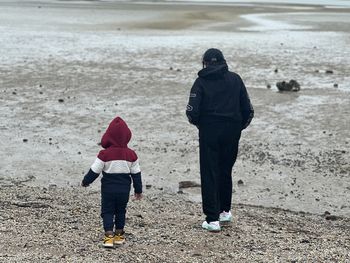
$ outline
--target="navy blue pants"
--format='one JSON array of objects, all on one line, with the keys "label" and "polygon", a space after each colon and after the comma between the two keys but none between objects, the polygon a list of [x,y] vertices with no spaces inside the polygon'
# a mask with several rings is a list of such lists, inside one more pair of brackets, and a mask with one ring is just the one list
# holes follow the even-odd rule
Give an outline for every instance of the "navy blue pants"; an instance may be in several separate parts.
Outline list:
[{"label": "navy blue pants", "polygon": [[206,222],[219,221],[219,215],[223,210],[228,212],[231,208],[232,196],[232,169],[237,157],[239,142],[241,134],[241,123],[236,122],[216,122],[214,123],[201,124],[199,128],[200,156],[200,167],[201,181],[202,201],[203,211],[206,216]]},{"label": "navy blue pants", "polygon": [[103,220],[103,224],[105,232],[109,231],[113,231],[115,225],[115,229],[123,229],[125,225],[125,221],[126,209],[129,198],[129,193],[106,193],[102,192],[101,203],[101,216]]}]

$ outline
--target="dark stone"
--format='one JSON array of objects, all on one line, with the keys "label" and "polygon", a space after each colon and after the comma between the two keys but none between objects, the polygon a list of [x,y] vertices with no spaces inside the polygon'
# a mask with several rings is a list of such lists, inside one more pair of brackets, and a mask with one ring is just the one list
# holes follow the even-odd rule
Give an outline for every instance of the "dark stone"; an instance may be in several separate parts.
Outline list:
[{"label": "dark stone", "polygon": [[78,154],[79,155],[82,153],[79,151]]},{"label": "dark stone", "polygon": [[278,69],[277,68],[273,71],[276,73],[278,73]]},{"label": "dark stone", "polygon": [[201,185],[193,181],[182,181],[180,183],[179,181],[179,186],[180,190],[182,188],[187,188],[200,187]]},{"label": "dark stone", "polygon": [[300,85],[297,81],[292,79],[288,82],[284,81],[280,82],[277,82],[276,85],[279,91],[292,91],[296,92],[300,90]]},{"label": "dark stone", "polygon": [[18,94],[16,92],[12,92],[13,96],[14,95]]},{"label": "dark stone", "polygon": [[146,189],[150,189],[152,186],[153,185],[147,184],[146,185]]},{"label": "dark stone", "polygon": [[329,215],[332,214],[328,211],[325,211],[324,214],[325,215]]},{"label": "dark stone", "polygon": [[269,89],[271,89],[271,85],[269,84],[268,83],[266,87]]},{"label": "dark stone", "polygon": [[173,67],[170,67],[169,70],[173,70]]},{"label": "dark stone", "polygon": [[327,220],[334,221],[338,219],[338,217],[334,215],[326,215],[325,218]]},{"label": "dark stone", "polygon": [[237,184],[239,185],[243,185],[244,184],[243,180],[239,179],[241,180],[238,180]]},{"label": "dark stone", "polygon": [[28,139],[23,139],[23,142],[28,142]]},{"label": "dark stone", "polygon": [[310,243],[310,241],[306,239],[303,239],[303,241],[302,239],[300,243]]},{"label": "dark stone", "polygon": [[338,84],[336,83],[334,83],[333,86],[334,88],[338,88]]},{"label": "dark stone", "polygon": [[64,101],[64,99],[58,99],[58,102],[63,103]]},{"label": "dark stone", "polygon": [[325,73],[328,74],[333,74],[334,73],[333,70],[326,70]]}]

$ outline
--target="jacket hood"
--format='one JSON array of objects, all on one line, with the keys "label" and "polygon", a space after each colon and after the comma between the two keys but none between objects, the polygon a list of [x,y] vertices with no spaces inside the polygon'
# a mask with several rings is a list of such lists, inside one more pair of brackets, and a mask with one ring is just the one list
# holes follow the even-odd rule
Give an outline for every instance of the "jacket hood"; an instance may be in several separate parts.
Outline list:
[{"label": "jacket hood", "polygon": [[217,79],[222,78],[227,71],[228,71],[228,67],[226,63],[222,63],[224,64],[214,65],[210,65],[205,68],[204,68],[198,72],[198,76],[207,79]]},{"label": "jacket hood", "polygon": [[130,130],[127,125],[122,118],[118,117],[115,117],[109,125],[105,133],[102,137],[101,142],[101,146],[106,149],[107,148],[112,146],[117,147],[121,147],[125,148],[130,140],[132,135]]}]

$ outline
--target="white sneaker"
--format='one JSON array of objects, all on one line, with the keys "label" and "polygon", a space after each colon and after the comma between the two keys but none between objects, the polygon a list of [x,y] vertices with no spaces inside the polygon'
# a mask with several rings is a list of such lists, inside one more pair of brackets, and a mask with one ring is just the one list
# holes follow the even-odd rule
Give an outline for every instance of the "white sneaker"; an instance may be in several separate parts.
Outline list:
[{"label": "white sneaker", "polygon": [[208,221],[204,221],[202,224],[202,228],[208,230],[210,232],[217,232],[221,231],[221,229],[219,221],[215,221],[208,223],[206,222]]},{"label": "white sneaker", "polygon": [[232,217],[233,219],[231,211],[227,212],[223,211],[224,212],[220,213],[219,219],[220,223],[228,223],[232,222]]}]

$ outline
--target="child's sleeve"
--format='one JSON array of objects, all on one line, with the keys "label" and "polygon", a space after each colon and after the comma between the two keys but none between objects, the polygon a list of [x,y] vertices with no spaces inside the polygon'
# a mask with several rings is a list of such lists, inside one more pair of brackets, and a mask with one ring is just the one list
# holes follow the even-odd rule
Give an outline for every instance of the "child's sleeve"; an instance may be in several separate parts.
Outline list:
[{"label": "child's sleeve", "polygon": [[138,158],[136,161],[132,162],[130,169],[130,171],[133,183],[134,191],[136,194],[142,193],[142,185],[141,172],[139,163]]},{"label": "child's sleeve", "polygon": [[96,180],[96,179],[102,171],[104,167],[105,162],[101,160],[98,158],[97,157],[95,161],[92,165],[88,172],[84,177],[82,182],[83,186],[87,186],[89,185]]}]

